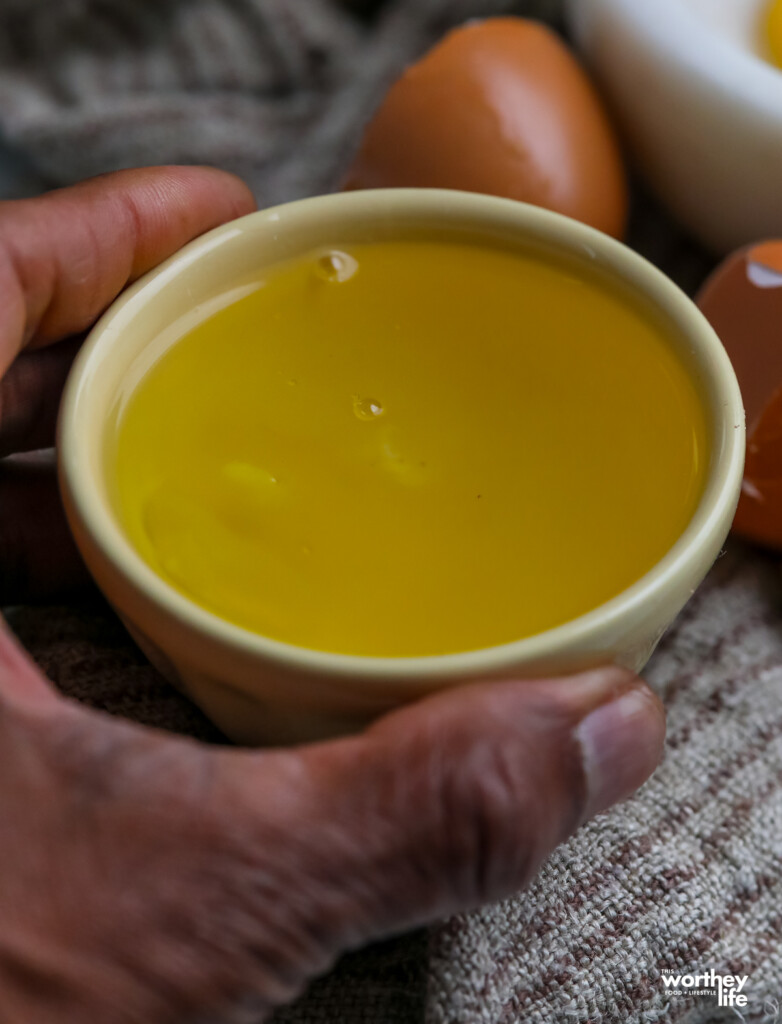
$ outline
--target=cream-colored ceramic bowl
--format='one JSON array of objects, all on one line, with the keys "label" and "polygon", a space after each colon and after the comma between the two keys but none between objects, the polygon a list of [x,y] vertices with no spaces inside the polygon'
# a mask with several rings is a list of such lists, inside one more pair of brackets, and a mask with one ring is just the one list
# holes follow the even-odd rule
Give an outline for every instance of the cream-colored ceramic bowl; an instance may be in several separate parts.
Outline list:
[{"label": "cream-colored ceramic bowl", "polygon": [[[61,413],[59,446],[62,489],[71,527],[90,570],[147,655],[231,737],[244,743],[301,741],[354,730],[390,708],[460,681],[550,675],[610,661],[640,670],[666,628],[700,582],[720,550],[735,510],[743,467],[744,423],[741,399],[732,368],[715,334],[693,304],[663,275],[637,255],[606,236],[562,216],[507,200],[459,192],[393,190],[350,193],[306,200],[245,217],[196,240],[125,293],[95,327],[80,354],[67,386]],[[193,604],[154,573],[125,538],[111,504],[105,478],[103,434],[124,375],[145,347],[176,321],[269,265],[325,246],[417,234],[501,241],[526,252],[558,252],[575,263],[621,282],[670,324],[670,335],[703,398],[710,424],[712,455],[704,496],[687,531],[655,568],[622,594],[586,615],[548,632],[495,648],[445,656],[391,659],[345,656],[297,648],[246,631]]]},{"label": "cream-colored ceramic bowl", "polygon": [[762,20],[768,0],[567,0],[566,6],[576,41],[599,79],[640,170],[669,208],[692,233],[716,252],[723,252],[782,232],[782,71],[763,58]]}]

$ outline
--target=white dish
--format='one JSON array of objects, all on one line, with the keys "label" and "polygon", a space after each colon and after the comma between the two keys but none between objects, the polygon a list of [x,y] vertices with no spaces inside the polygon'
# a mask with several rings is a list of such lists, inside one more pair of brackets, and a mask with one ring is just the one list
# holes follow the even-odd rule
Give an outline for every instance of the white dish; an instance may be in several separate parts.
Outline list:
[{"label": "white dish", "polygon": [[676,217],[703,243],[720,253],[782,232],[782,71],[765,59],[761,24],[766,6],[762,0],[566,0],[572,30],[607,97],[640,170]]}]

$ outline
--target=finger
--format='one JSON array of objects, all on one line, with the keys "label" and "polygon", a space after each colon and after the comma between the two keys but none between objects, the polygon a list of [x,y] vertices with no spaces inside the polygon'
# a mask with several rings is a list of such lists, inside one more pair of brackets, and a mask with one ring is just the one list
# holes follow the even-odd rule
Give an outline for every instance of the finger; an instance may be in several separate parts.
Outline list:
[{"label": "finger", "polygon": [[81,337],[75,337],[41,350],[22,353],[0,381],[0,458],[16,452],[35,451],[54,446],[57,419],[61,395],[70,368],[81,344]]},{"label": "finger", "polygon": [[18,705],[35,706],[49,705],[59,699],[56,691],[20,646],[12,635],[5,622],[0,617],[0,710],[5,702],[11,701]]},{"label": "finger", "polygon": [[631,794],[652,773],[661,756],[665,729],[663,708],[649,689],[629,673],[612,668],[565,680],[470,686],[439,696],[387,717],[363,736],[280,755],[222,754],[236,794],[224,803],[233,827],[248,836],[247,850],[256,850],[265,882],[254,891],[258,921],[275,921],[274,894],[284,893],[288,912],[285,935],[267,927],[268,955],[278,964],[288,951],[291,966],[305,958],[315,971],[324,969],[328,951],[337,952],[508,895],[527,884],[546,856],[586,819]]},{"label": "finger", "polygon": [[209,229],[255,208],[248,187],[231,175],[211,168],[169,167],[121,171],[36,198],[0,204],[0,309],[4,310],[0,330],[0,376],[23,346],[29,343],[44,344],[85,330],[126,285],[192,239]]},{"label": "finger", "polygon": [[33,601],[56,600],[71,596],[90,585],[89,578],[67,526],[58,489],[54,453],[49,452],[0,460],[0,607]]},{"label": "finger", "polygon": [[[16,836],[34,836],[26,879],[14,874],[9,935],[27,938],[17,956],[15,1020],[143,1021],[266,1019],[271,1009],[293,998],[344,951],[365,942],[511,892],[527,882],[546,854],[584,819],[631,792],[652,771],[660,756],[665,721],[658,700],[630,674],[611,669],[566,680],[466,686],[390,716],[360,737],[293,751],[255,753],[208,750],[59,702],[56,714],[40,715],[20,731],[6,715],[3,742],[27,757],[7,757],[6,781]],[[127,897],[127,879],[137,874],[143,864],[145,882]],[[74,886],[74,878],[89,878],[87,887]]]}]

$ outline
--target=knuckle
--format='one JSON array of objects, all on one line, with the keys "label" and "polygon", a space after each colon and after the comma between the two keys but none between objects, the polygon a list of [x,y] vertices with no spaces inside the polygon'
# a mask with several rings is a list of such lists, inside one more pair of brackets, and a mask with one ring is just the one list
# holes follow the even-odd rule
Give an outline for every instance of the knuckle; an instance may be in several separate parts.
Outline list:
[{"label": "knuckle", "polygon": [[533,857],[540,807],[517,752],[505,744],[487,741],[475,745],[468,753],[444,767],[437,780],[440,828],[439,845],[441,858],[458,898],[470,902],[483,902],[504,891],[508,885],[519,885],[527,881]]},{"label": "knuckle", "polygon": [[416,775],[427,780],[424,790],[432,824],[430,840],[423,851],[430,873],[439,874],[459,907],[493,900],[527,884],[548,853],[571,833],[582,817],[585,795],[579,749],[563,730],[549,729],[542,743],[532,733],[520,734],[517,727],[508,726],[504,731],[496,728],[481,738],[473,734],[442,740],[438,749],[433,737],[424,738],[424,746],[430,750],[424,770]]}]

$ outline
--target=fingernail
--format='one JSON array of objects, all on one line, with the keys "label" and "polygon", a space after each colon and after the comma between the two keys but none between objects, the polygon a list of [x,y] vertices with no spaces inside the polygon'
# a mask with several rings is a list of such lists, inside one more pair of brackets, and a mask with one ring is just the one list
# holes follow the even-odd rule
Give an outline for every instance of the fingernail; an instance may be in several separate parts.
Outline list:
[{"label": "fingernail", "polygon": [[613,700],[599,706],[582,720],[574,731],[581,747],[587,787],[586,816],[590,817],[627,798],[654,772],[662,755],[665,733],[665,717],[660,703],[648,688],[639,685]]}]

